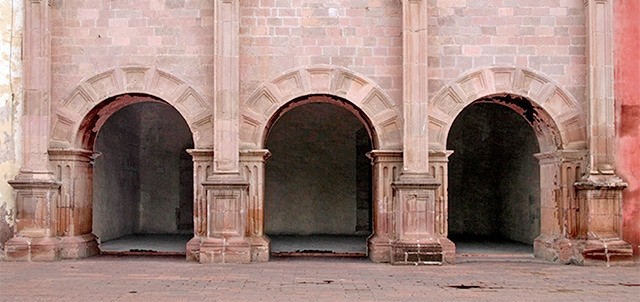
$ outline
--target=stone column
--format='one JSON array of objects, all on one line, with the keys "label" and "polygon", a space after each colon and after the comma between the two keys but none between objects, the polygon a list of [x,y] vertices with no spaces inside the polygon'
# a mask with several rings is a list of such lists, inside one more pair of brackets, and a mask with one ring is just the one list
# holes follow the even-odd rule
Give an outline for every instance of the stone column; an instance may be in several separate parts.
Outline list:
[{"label": "stone column", "polygon": [[269,151],[265,149],[260,150],[245,150],[240,153],[240,161],[243,168],[242,173],[244,177],[249,183],[247,223],[247,233],[248,239],[251,245],[251,262],[268,262],[270,253],[270,240],[264,232],[264,219],[265,161],[271,155]]},{"label": "stone column", "polygon": [[214,147],[213,172],[203,184],[206,191],[208,225],[205,239],[201,239],[200,250],[200,262],[233,263],[246,263],[251,261],[250,243],[246,237],[246,220],[248,185],[245,179],[241,176],[239,166],[239,31],[239,0],[214,0],[215,18],[214,28],[215,34],[214,64],[215,68],[214,83]]},{"label": "stone column", "polygon": [[57,224],[57,236],[61,237],[60,247],[62,259],[70,259],[85,258],[99,253],[97,238],[92,232],[93,171],[93,161],[100,154],[87,150],[51,149],[49,153],[56,179],[61,183],[60,193],[56,205],[55,220]]},{"label": "stone column", "polygon": [[49,161],[47,152],[49,140],[50,116],[51,43],[50,36],[50,8],[47,0],[31,0],[25,2],[25,23],[23,47],[24,87],[24,112],[21,120],[23,135],[23,162],[16,180],[9,181],[15,191],[17,213],[16,217],[15,236],[5,243],[6,260],[56,260],[60,258],[55,216],[59,184],[48,167]]},{"label": "stone column", "polygon": [[586,219],[583,231],[587,238],[582,253],[584,264],[604,263],[608,265],[615,262],[628,263],[632,261],[632,247],[621,239],[622,207],[622,191],[627,185],[615,173],[614,147],[615,133],[613,74],[614,63],[613,50],[613,0],[586,0],[587,32],[588,88],[588,123],[587,127],[589,148],[589,172],[587,177],[576,185],[582,218]]},{"label": "stone column", "polygon": [[194,193],[193,217],[194,231],[194,237],[187,243],[186,250],[186,259],[189,261],[199,261],[200,246],[201,240],[207,236],[207,227],[208,218],[206,192],[203,185],[207,178],[212,172],[212,168],[214,155],[213,150],[209,149],[190,149],[186,151],[192,156],[194,165],[193,177]]},{"label": "stone column", "polygon": [[403,10],[403,115],[404,120],[403,131],[403,165],[401,175],[393,184],[394,192],[395,209],[396,237],[392,245],[391,262],[395,264],[415,264],[442,263],[444,259],[441,239],[448,240],[435,234],[435,192],[439,184],[429,172],[428,153],[428,110],[427,41],[428,37],[427,28],[427,0],[402,0]]},{"label": "stone column", "polygon": [[395,230],[393,216],[394,211],[393,204],[393,191],[392,184],[400,173],[402,166],[402,152],[398,150],[374,150],[368,153],[368,157],[372,160],[373,170],[373,230],[372,234],[368,240],[368,250],[369,258],[374,262],[391,262],[391,246],[395,237]]}]

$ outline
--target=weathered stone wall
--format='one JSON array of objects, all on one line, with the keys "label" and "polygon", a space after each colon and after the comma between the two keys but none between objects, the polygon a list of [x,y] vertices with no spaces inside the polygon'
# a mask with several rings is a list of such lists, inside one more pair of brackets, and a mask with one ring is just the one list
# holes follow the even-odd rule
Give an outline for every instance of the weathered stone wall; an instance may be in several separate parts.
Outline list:
[{"label": "weathered stone wall", "polygon": [[20,60],[23,24],[23,1],[18,0],[0,2],[0,253],[2,253],[4,243],[13,235],[13,225],[15,216],[15,202],[12,187],[6,182],[13,179],[17,174],[21,158],[21,137],[20,118],[22,111],[22,65]]},{"label": "weathered stone wall", "polygon": [[54,104],[69,94],[71,89],[79,84],[81,80],[117,66],[134,65],[158,68],[187,81],[207,99],[211,98],[213,83],[212,55],[214,50],[213,29],[213,1],[205,0],[188,1],[182,0],[161,0],[139,1],[135,0],[101,1],[68,0],[64,1],[52,1],[52,100]]},{"label": "weathered stone wall", "polygon": [[583,0],[513,0],[509,1],[499,0],[470,1],[458,0],[431,0],[429,10],[429,91],[431,95],[435,94],[445,85],[468,71],[488,66],[513,66],[533,69],[547,76],[571,93],[573,97],[581,103],[585,101],[586,70],[585,47],[585,9]]},{"label": "weathered stone wall", "polygon": [[396,104],[401,104],[402,74],[402,15],[401,2],[396,0],[360,0],[354,1],[332,0],[281,1],[271,0],[257,0],[253,1],[241,1],[240,40],[240,63],[241,75],[240,100],[246,100],[259,84],[277,77],[287,70],[317,64],[328,64],[347,68],[370,78],[385,91]]},{"label": "weathered stone wall", "polygon": [[614,32],[616,45],[615,50],[615,94],[618,137],[617,162],[617,173],[630,185],[623,193],[623,239],[633,246],[635,258],[640,258],[640,51],[640,8],[640,1],[616,1],[614,6],[615,14],[615,27]]}]

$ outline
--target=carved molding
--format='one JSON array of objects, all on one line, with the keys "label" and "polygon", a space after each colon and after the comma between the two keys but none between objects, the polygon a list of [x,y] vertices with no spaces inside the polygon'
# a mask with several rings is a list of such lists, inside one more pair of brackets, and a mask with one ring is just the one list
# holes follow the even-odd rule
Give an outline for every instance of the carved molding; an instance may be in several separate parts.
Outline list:
[{"label": "carved molding", "polygon": [[269,82],[262,84],[241,106],[240,131],[240,149],[259,149],[263,147],[265,133],[270,119],[279,109],[291,101],[297,98],[310,95],[332,95],[345,99],[363,112],[372,124],[375,132],[374,140],[380,144],[376,147],[382,149],[401,149],[402,143],[402,115],[397,105],[386,96],[383,91],[370,80],[351,71],[338,67],[321,65],[308,67],[289,71]]},{"label": "carved molding", "polygon": [[195,148],[211,148],[213,144],[213,112],[209,101],[184,81],[166,72],[152,68],[140,66],[129,66],[112,69],[98,74],[81,82],[66,97],[59,101],[52,115],[52,126],[50,144],[50,148],[82,148],[79,130],[86,115],[101,102],[114,96],[132,93],[146,94],[161,99],[175,108],[184,118],[193,133]]},{"label": "carved molding", "polygon": [[510,94],[525,97],[544,112],[554,123],[544,126],[552,129],[542,129],[548,133],[559,133],[559,140],[545,152],[554,149],[585,149],[587,144],[585,124],[586,118],[580,104],[569,94],[551,80],[540,74],[528,69],[509,67],[493,67],[489,68],[473,71],[461,77],[445,87],[430,101],[429,108],[429,142],[431,150],[446,150],[446,141],[449,130],[457,115],[468,105],[484,97],[502,94]]}]

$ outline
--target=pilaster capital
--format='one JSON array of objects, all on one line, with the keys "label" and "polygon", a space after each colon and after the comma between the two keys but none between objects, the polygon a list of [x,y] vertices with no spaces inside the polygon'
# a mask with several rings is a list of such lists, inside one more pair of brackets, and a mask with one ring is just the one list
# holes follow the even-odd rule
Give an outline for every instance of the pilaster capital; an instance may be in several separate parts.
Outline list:
[{"label": "pilaster capital", "polygon": [[372,160],[372,164],[381,163],[397,163],[401,164],[403,160],[403,152],[400,150],[372,150],[366,154],[368,158]]},{"label": "pilaster capital", "polygon": [[588,156],[588,150],[557,150],[550,152],[538,153],[534,154],[534,157],[539,160],[540,164],[544,165],[549,164],[566,162],[581,161],[586,161]]},{"label": "pilaster capital", "polygon": [[186,150],[193,158],[193,162],[212,161],[213,159],[214,153],[214,149],[188,149]]},{"label": "pilaster capital", "polygon": [[241,150],[240,153],[240,161],[251,162],[265,162],[271,155],[270,151],[267,149],[256,149],[254,150]]}]

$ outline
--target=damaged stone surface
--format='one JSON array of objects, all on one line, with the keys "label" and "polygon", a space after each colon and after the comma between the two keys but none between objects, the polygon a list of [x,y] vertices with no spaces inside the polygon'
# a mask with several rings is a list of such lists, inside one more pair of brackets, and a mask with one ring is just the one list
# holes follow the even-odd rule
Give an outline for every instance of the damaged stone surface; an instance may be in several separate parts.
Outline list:
[{"label": "damaged stone surface", "polygon": [[[515,185],[540,188],[517,196],[493,184],[504,204],[519,202],[519,213],[499,216],[514,221],[498,223],[494,235],[518,233],[517,240],[534,243],[534,254],[551,261],[589,265],[627,263],[630,249],[625,243],[630,217],[621,210],[635,208],[623,202],[623,187],[609,187],[616,174],[612,83],[592,80],[612,78],[612,52],[597,53],[612,47],[612,1],[565,1],[555,6],[529,1],[492,2],[478,1],[353,1],[348,6],[341,0],[261,1],[259,6],[241,0],[147,1],[102,1],[91,7],[76,6],[74,1],[23,1],[16,0],[0,5],[3,35],[0,62],[10,67],[0,73],[0,171],[5,182],[0,185],[0,240],[11,234],[4,249],[9,259],[33,261],[88,257],[99,252],[100,237],[109,239],[136,232],[186,232],[194,235],[187,245],[187,259],[204,263],[241,263],[269,261],[269,232],[371,232],[367,243],[372,261],[402,264],[454,263],[456,247],[449,234],[449,191],[473,188],[448,185],[449,173],[447,139],[455,122],[466,107],[497,103],[514,112],[531,130],[528,169],[515,168],[501,176],[524,178]],[[352,115],[351,132],[328,124],[310,129],[290,125],[275,142],[294,151],[281,158],[270,158],[268,139],[280,117],[302,111],[294,109],[316,103],[347,109],[341,113]],[[278,180],[272,175],[287,176],[287,159],[295,156],[298,162],[318,161],[327,165],[292,180]],[[364,154],[371,160],[369,207],[358,201],[357,169],[368,164]],[[369,149],[358,151],[358,144],[344,144],[344,153],[336,152],[340,135],[358,139],[358,133],[369,135]],[[319,136],[326,138],[320,151],[304,151],[286,139],[313,140]],[[288,220],[276,225],[269,210],[309,218],[302,222]],[[476,133],[484,144],[509,137],[491,137],[464,123],[460,132]],[[481,164],[509,166],[510,161],[523,162],[505,153]],[[20,86],[19,52],[26,67],[24,87]],[[13,52],[21,43],[19,24],[25,23],[24,51]],[[533,226],[525,231],[512,226],[527,218]],[[270,172],[269,160],[285,162]],[[302,114],[292,119],[300,123],[313,115]],[[111,148],[102,159],[95,160],[102,148]],[[325,181],[337,170],[345,176]],[[142,150],[152,150],[158,157],[145,156]],[[499,124],[500,116],[482,122]],[[463,198],[475,201],[473,191]],[[323,223],[332,227],[311,229]],[[472,6],[483,2],[482,11]],[[620,133],[633,133],[628,126]],[[184,131],[177,135],[178,122]],[[343,160],[330,163],[332,156]]]},{"label": "damaged stone surface", "polygon": [[24,1],[15,0],[0,2],[0,61],[0,253],[2,255],[4,243],[13,236],[14,231],[13,227],[15,219],[15,204],[14,193],[7,181],[14,179],[18,173],[22,150],[20,125],[20,120],[22,113],[22,71],[21,52],[23,21],[23,9]]}]

